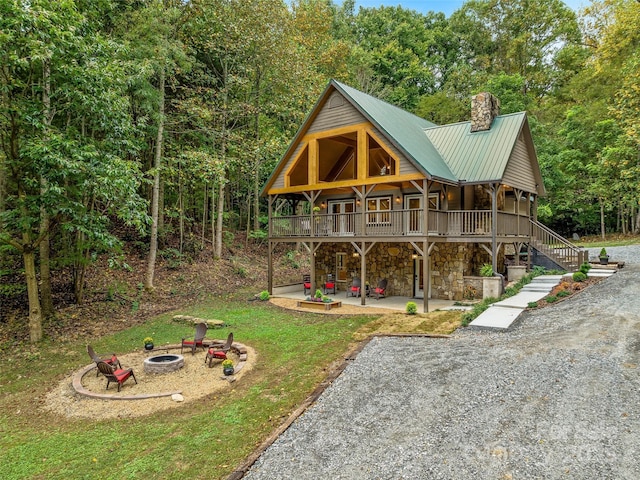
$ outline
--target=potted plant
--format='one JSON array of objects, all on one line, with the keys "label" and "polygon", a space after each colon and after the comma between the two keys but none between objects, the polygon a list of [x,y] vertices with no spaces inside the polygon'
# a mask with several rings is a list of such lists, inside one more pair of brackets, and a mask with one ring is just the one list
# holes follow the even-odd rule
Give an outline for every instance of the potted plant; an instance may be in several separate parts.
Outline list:
[{"label": "potted plant", "polygon": [[317,289],[315,292],[313,300],[317,302],[321,302],[323,301],[323,297],[324,295],[321,289]]},{"label": "potted plant", "polygon": [[609,260],[609,256],[607,253],[605,248],[603,247],[600,252],[599,256],[600,264],[605,265],[607,265]]},{"label": "potted plant", "polygon": [[143,341],[144,345],[144,348],[147,350],[151,350],[154,348],[153,339],[152,337],[145,337]]},{"label": "potted plant", "polygon": [[231,359],[226,359],[222,362],[223,372],[225,376],[227,376],[231,375],[234,373],[234,369],[233,362]]}]

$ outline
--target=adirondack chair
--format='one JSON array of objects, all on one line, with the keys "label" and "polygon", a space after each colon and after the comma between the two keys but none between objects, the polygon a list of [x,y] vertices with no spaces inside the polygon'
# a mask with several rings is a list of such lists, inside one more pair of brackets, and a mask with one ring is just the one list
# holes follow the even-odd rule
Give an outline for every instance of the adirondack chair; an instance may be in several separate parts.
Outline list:
[{"label": "adirondack chair", "polygon": [[359,297],[361,294],[361,281],[360,277],[354,277],[351,285],[347,290],[347,297],[351,296],[355,297]]},{"label": "adirondack chair", "polygon": [[107,384],[106,389],[108,389],[110,383],[114,382],[118,384],[118,392],[120,392],[121,386],[128,378],[132,377],[137,385],[137,381],[133,371],[131,368],[125,369],[118,369],[102,361],[98,361],[97,365],[99,372],[103,374],[107,379]]},{"label": "adirondack chair", "polygon": [[325,283],[324,284],[324,293],[326,294],[331,293],[335,294],[336,292],[336,287],[335,278],[333,274],[327,274],[327,278]]},{"label": "adirondack chair", "polygon": [[306,294],[311,292],[311,277],[309,274],[305,274],[304,276],[303,274],[303,292],[306,296]]},{"label": "adirondack chair", "polygon": [[182,339],[181,350],[181,354],[185,348],[191,349],[192,356],[195,353],[196,349],[200,348],[204,349],[203,341],[205,337],[207,329],[207,325],[204,323],[200,323],[196,325],[195,334],[193,340],[188,340],[185,338]]},{"label": "adirondack chair", "polygon": [[[115,353],[108,355],[98,355],[94,350],[91,345],[87,345],[87,350],[88,354],[91,358],[96,364],[101,361],[102,361],[114,367],[122,368],[120,363]],[[100,372],[97,369],[96,376],[98,376]]]},{"label": "adirondack chair", "polygon": [[205,358],[205,365],[208,361],[210,368],[212,365],[213,360],[218,359],[223,360],[227,358],[226,353],[230,350],[233,343],[233,333],[229,333],[226,342],[222,345],[210,345],[208,349],[207,354]]},{"label": "adirondack chair", "polygon": [[385,277],[384,279],[380,280],[377,286],[373,289],[373,293],[376,297],[377,301],[378,300],[382,297],[384,298],[386,295],[388,281]]}]

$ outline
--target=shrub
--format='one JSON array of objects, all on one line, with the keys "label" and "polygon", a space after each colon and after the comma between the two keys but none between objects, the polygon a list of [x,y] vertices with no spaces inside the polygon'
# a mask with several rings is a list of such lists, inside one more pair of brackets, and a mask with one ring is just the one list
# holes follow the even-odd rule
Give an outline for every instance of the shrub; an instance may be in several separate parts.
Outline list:
[{"label": "shrub", "polygon": [[587,262],[585,262],[580,266],[579,271],[585,274],[589,273],[587,272],[593,267]]},{"label": "shrub", "polygon": [[548,303],[552,303],[558,300],[558,297],[555,295],[550,295],[545,298],[545,299]]},{"label": "shrub", "polygon": [[410,315],[414,315],[417,314],[417,305],[415,302],[409,301],[406,305],[406,313]]},{"label": "shrub", "polygon": [[567,290],[562,290],[557,293],[557,297],[561,298],[564,297],[570,296],[571,294],[572,293]]},{"label": "shrub", "polygon": [[606,257],[608,256],[607,253],[606,249],[603,247],[600,252],[599,257]]},{"label": "shrub", "polygon": [[262,301],[266,301],[268,300],[270,296],[268,291],[264,290],[259,294],[259,299]]},{"label": "shrub", "polygon": [[492,277],[494,272],[493,273],[493,268],[491,264],[484,264],[480,269],[480,276],[487,277]]},{"label": "shrub", "polygon": [[582,282],[586,280],[587,279],[587,275],[584,273],[580,271],[577,271],[579,272],[575,272],[572,276],[572,279],[577,282]]},{"label": "shrub", "polygon": [[320,300],[323,296],[323,293],[321,289],[318,289],[315,291],[314,298],[320,298]]},{"label": "shrub", "polygon": [[535,302],[531,301],[533,302],[528,302],[527,307],[528,308],[537,308],[538,305],[537,302]]}]

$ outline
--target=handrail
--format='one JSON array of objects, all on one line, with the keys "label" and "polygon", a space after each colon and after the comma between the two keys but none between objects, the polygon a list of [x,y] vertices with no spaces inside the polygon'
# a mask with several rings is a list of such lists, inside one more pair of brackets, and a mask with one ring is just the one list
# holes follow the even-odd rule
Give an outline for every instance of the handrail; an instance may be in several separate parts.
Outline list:
[{"label": "handrail", "polygon": [[530,218],[531,227],[532,225],[531,234],[532,246],[561,266],[567,270],[577,270],[582,263],[589,261],[587,257],[588,253],[583,249],[574,245],[561,236],[544,225]]}]

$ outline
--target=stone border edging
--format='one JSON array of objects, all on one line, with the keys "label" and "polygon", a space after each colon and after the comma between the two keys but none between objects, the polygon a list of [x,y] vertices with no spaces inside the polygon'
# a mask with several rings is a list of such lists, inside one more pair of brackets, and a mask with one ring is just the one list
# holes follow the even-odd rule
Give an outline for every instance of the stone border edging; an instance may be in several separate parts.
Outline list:
[{"label": "stone border edging", "polygon": [[[182,394],[182,391],[165,392],[149,394],[133,395],[121,396],[107,393],[103,394],[94,392],[87,389],[82,385],[82,379],[88,372],[98,368],[94,363],[86,366],[74,374],[72,378],[72,385],[75,391],[79,394],[91,398],[109,400],[140,400],[165,397],[171,396],[175,394]],[[234,375],[230,376],[231,378],[243,369],[246,363],[248,353],[245,345],[233,341],[231,348],[239,355],[239,362],[234,368]],[[178,349],[182,348],[182,344],[169,344],[156,349],[156,351]],[[216,340],[208,341],[217,344],[224,344],[224,340]]]}]

